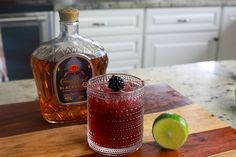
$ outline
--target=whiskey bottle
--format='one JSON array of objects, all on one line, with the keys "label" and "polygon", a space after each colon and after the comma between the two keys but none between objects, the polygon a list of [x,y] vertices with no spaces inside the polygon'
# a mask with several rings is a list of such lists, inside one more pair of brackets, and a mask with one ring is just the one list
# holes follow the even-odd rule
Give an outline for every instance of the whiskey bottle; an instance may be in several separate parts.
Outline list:
[{"label": "whiskey bottle", "polygon": [[106,73],[106,69],[108,64],[108,59],[107,55],[104,51],[104,48],[95,42],[84,38],[79,34],[79,24],[78,20],[79,16],[79,10],[74,8],[67,8],[59,11],[60,21],[60,35],[52,40],[41,44],[32,54],[31,61],[32,68],[37,88],[42,115],[45,120],[51,123],[57,123],[76,120],[80,123],[86,122],[87,108],[86,82],[92,77],[98,75]]}]

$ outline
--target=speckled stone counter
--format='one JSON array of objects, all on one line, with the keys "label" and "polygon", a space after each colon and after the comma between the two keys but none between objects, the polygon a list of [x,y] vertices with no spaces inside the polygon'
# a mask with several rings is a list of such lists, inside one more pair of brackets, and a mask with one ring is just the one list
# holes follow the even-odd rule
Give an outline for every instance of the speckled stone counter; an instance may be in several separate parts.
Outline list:
[{"label": "speckled stone counter", "polygon": [[54,1],[55,5],[55,10],[60,9],[65,6],[74,6],[79,8],[80,9],[109,9],[130,8],[146,8],[171,7],[190,7],[211,6],[236,6],[236,0],[97,0],[69,0],[65,2],[61,3],[59,2],[61,1]]},{"label": "speckled stone counter", "polygon": [[[221,119],[225,121],[235,128],[236,128],[236,105],[234,97],[234,93],[236,81],[236,61],[230,60],[231,61],[205,62],[165,67],[159,67],[143,69],[139,69],[128,72],[141,78],[148,84],[164,83],[171,86],[187,97],[188,97],[196,103],[201,105],[207,109],[213,114]],[[8,104],[12,103],[19,102],[31,101],[37,99],[37,95],[34,80],[23,80],[19,81],[11,81],[7,83],[0,83],[0,104]]]}]

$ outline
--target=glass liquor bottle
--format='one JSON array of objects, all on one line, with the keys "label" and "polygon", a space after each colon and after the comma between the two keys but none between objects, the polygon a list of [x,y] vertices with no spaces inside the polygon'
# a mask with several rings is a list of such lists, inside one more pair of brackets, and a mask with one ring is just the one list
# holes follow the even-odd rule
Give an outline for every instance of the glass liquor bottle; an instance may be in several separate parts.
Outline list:
[{"label": "glass liquor bottle", "polygon": [[57,123],[76,120],[82,123],[86,122],[87,110],[87,105],[86,84],[89,78],[98,75],[106,73],[106,69],[108,64],[108,59],[107,55],[104,51],[104,48],[95,42],[84,38],[79,35],[79,24],[78,20],[79,14],[79,10],[74,8],[67,8],[59,11],[60,21],[60,35],[52,40],[41,44],[33,53],[31,58],[31,62],[33,73],[38,91],[39,101],[43,118],[50,123]]}]

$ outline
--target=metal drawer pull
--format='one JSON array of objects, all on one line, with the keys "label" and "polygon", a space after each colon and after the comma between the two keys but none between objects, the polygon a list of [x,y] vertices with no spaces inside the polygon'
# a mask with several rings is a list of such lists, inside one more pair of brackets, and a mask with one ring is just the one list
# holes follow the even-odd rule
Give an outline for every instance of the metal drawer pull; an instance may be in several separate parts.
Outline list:
[{"label": "metal drawer pull", "polygon": [[177,22],[180,23],[186,23],[192,21],[189,19],[178,19]]},{"label": "metal drawer pull", "polygon": [[91,24],[94,26],[103,26],[107,25],[103,22],[95,22]]}]

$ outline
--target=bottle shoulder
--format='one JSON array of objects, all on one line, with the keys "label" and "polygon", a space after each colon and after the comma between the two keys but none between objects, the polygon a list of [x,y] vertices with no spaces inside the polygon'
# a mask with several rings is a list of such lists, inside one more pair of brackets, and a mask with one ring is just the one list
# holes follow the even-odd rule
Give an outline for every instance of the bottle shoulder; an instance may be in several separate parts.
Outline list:
[{"label": "bottle shoulder", "polygon": [[98,43],[89,39],[87,39],[81,36],[71,37],[66,37],[60,36],[58,37],[43,43],[41,43],[39,47],[33,52],[32,56],[42,60],[55,61],[59,61],[60,59],[66,55],[73,54],[82,54],[88,56],[89,58],[93,58],[100,57],[106,55],[104,47],[102,46]]}]

